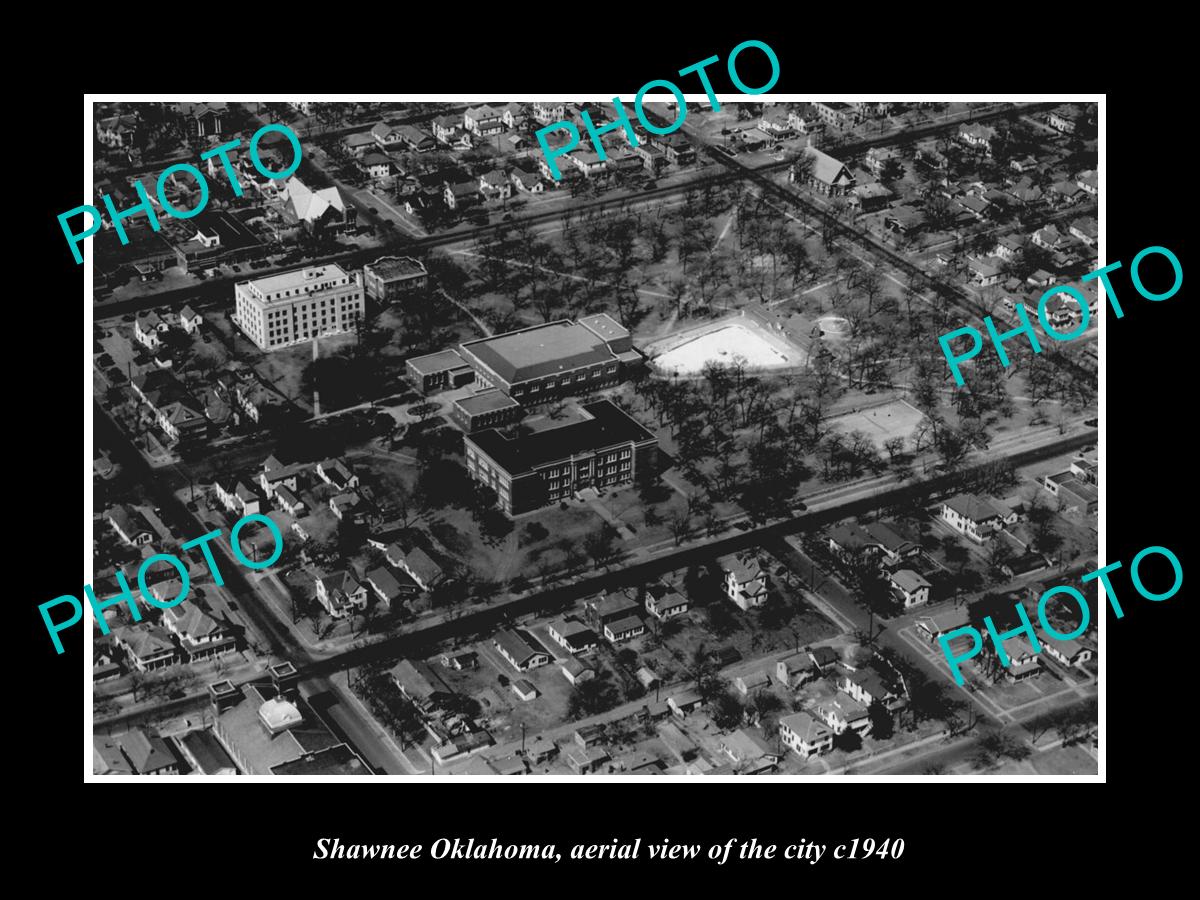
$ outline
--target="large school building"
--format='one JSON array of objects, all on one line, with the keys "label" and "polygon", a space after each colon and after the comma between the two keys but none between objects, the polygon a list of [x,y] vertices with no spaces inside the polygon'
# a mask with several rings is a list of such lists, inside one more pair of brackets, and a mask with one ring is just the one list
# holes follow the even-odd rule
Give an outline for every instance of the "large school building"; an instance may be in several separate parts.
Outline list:
[{"label": "large school building", "polygon": [[466,465],[471,478],[496,490],[499,507],[509,515],[517,515],[571,496],[575,491],[590,487],[605,488],[623,484],[655,471],[658,444],[655,436],[608,400],[603,400],[581,406],[586,418],[566,425],[518,437],[507,437],[494,428],[465,436]]}]

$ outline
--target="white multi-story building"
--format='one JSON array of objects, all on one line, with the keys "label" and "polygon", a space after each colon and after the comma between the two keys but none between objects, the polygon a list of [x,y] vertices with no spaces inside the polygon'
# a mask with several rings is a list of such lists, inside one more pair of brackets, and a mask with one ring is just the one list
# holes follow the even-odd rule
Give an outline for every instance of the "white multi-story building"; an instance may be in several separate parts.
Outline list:
[{"label": "white multi-story building", "polygon": [[268,351],[294,345],[319,336],[351,331],[364,312],[364,294],[361,272],[348,273],[336,264],[327,264],[236,283],[235,289],[236,306],[234,320],[245,335],[261,349]]}]

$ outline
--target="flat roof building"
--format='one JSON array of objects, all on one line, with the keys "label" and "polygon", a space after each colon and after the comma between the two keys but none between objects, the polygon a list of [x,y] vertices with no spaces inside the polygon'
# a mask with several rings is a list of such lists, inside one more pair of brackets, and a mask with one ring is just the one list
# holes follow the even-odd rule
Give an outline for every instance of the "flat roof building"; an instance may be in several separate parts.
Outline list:
[{"label": "flat roof building", "polygon": [[383,303],[391,302],[404,293],[425,287],[429,281],[426,267],[419,261],[410,257],[386,256],[364,266],[363,276],[366,293],[373,299]]},{"label": "flat roof building", "polygon": [[486,428],[500,427],[520,420],[524,415],[524,408],[501,390],[490,389],[456,400],[452,405],[450,413],[452,420],[468,434]]},{"label": "flat roof building", "polygon": [[322,335],[343,333],[353,330],[363,314],[365,307],[361,272],[348,273],[336,264],[329,263],[236,283],[234,320],[245,335],[261,349],[269,351],[297,344]]},{"label": "flat roof building", "polygon": [[459,348],[460,356],[474,369],[476,380],[485,386],[498,387],[522,405],[530,405],[567,394],[591,392],[624,379],[626,370],[641,363],[643,358],[632,346],[629,331],[606,314],[597,314],[574,322],[562,320],[464,343]]},{"label": "flat roof building", "polygon": [[517,515],[570,496],[576,491],[589,487],[603,488],[630,482],[655,470],[658,443],[653,434],[609,401],[603,400],[582,406],[588,418],[568,425],[514,438],[507,437],[493,428],[465,437],[466,466],[471,478],[492,488],[497,493],[499,505],[508,515]]}]

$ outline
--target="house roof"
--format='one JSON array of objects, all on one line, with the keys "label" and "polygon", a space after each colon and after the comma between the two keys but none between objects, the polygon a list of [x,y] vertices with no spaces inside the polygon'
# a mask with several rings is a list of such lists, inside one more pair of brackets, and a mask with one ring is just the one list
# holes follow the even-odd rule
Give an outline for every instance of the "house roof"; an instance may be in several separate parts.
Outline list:
[{"label": "house roof", "polygon": [[634,631],[645,628],[644,622],[637,616],[626,616],[609,623],[605,626],[606,630],[615,635]]},{"label": "house roof", "polygon": [[223,634],[226,630],[224,625],[202,610],[194,603],[189,603],[166,609],[163,614],[164,619],[170,619],[176,631],[194,641],[198,638],[210,638],[215,635]]},{"label": "house roof", "polygon": [[800,739],[806,743],[814,743],[831,736],[832,732],[821,722],[806,712],[798,712],[783,718],[779,720],[779,726],[785,726],[798,735]]},{"label": "house roof", "polygon": [[225,770],[236,770],[235,764],[213,734],[208,729],[200,729],[186,733],[179,740],[202,774],[213,775]]},{"label": "house roof", "polygon": [[[420,547],[415,547],[409,551],[403,551],[398,544],[392,544],[388,551],[389,555],[404,563],[416,578],[426,584],[431,584],[444,577],[445,573],[441,566],[435,561]],[[399,555],[395,557],[395,551],[399,551]]]},{"label": "house roof", "polygon": [[137,774],[143,774],[178,765],[177,761],[164,741],[156,735],[149,735],[141,729],[136,729],[118,737],[118,743]]},{"label": "house roof", "polygon": [[494,635],[493,640],[506,654],[519,663],[527,660],[538,653],[546,654],[544,648],[530,635],[522,629],[506,629],[498,632]]},{"label": "house roof", "polygon": [[107,737],[93,735],[93,773],[100,775],[112,774],[117,775],[130,775],[135,774],[135,770],[123,754],[117,742]]},{"label": "house roof", "polygon": [[122,629],[120,640],[129,652],[138,659],[144,659],[164,653],[175,653],[175,647],[168,633],[154,625],[149,625],[142,627],[129,627]]},{"label": "house roof", "polygon": [[362,586],[350,572],[345,570],[332,573],[319,579],[326,590],[330,592],[340,590],[349,595],[361,590]]},{"label": "house roof", "polygon": [[905,592],[910,593],[922,587],[928,588],[932,585],[920,574],[910,569],[900,569],[895,571],[891,575],[891,579],[892,583]]},{"label": "house roof", "polygon": [[415,661],[404,659],[390,670],[391,676],[410,698],[423,702],[427,701],[437,694],[452,693],[434,669],[427,663],[421,660]]},{"label": "house roof", "polygon": [[945,501],[945,505],[963,517],[973,522],[980,523],[993,519],[1002,517],[1002,513],[985,500],[973,494],[965,493],[956,495]]},{"label": "house roof", "polygon": [[139,533],[147,532],[153,535],[153,530],[143,514],[137,509],[124,504],[120,504],[109,510],[107,516],[122,533],[131,537]]},{"label": "house roof", "polygon": [[381,566],[370,570],[366,574],[366,579],[390,601],[400,595],[402,591],[402,586],[400,582],[388,568]]}]

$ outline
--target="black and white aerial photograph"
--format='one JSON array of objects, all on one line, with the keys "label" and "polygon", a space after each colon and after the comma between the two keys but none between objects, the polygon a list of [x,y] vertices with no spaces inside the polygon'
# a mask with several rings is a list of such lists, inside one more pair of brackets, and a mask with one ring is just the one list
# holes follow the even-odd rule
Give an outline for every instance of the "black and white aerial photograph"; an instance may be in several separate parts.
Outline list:
[{"label": "black and white aerial photograph", "polygon": [[[557,779],[885,776],[1048,779],[1099,774],[1099,621],[1107,603],[1092,574],[1099,566],[1099,321],[1113,314],[1093,272],[1101,266],[1101,111],[1096,100],[823,101],[790,94],[724,95],[716,110],[689,84],[685,114],[669,92],[626,98],[624,121],[609,99],[510,100],[481,93],[433,103],[321,94],[313,101],[91,99],[90,212],[63,221],[62,256],[90,280],[92,580],[74,624],[67,603],[42,613],[54,642],[85,636],[90,649],[90,781],[112,776]],[[1121,286],[1143,319],[1164,311]]]}]

